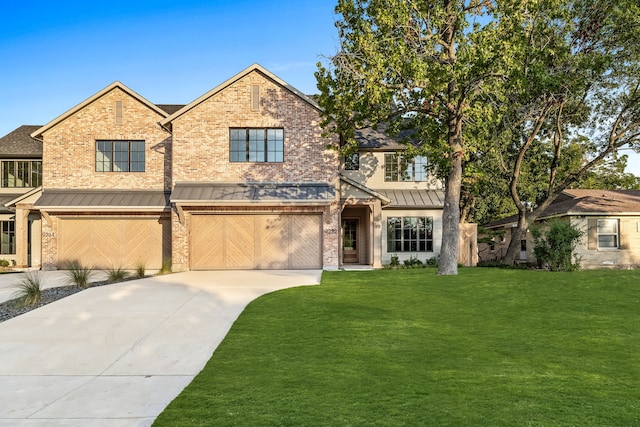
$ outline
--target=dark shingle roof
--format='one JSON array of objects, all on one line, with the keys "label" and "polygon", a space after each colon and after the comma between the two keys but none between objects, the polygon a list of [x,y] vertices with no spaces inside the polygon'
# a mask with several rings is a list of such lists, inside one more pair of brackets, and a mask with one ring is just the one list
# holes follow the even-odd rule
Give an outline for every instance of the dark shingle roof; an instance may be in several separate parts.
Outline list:
[{"label": "dark shingle roof", "polygon": [[186,105],[168,104],[156,104],[157,108],[158,107],[170,115],[174,113],[184,107]]},{"label": "dark shingle roof", "polygon": [[[640,190],[602,190],[580,189],[566,190],[558,196],[555,200],[539,217],[540,220],[553,217],[565,215],[599,215],[622,214],[636,214],[640,213]],[[517,214],[509,217],[498,220],[485,225],[486,228],[493,228],[506,225],[517,222]]]},{"label": "dark shingle roof", "polygon": [[23,125],[6,135],[0,138],[0,158],[42,158],[42,143],[29,135],[41,127],[42,126]]}]

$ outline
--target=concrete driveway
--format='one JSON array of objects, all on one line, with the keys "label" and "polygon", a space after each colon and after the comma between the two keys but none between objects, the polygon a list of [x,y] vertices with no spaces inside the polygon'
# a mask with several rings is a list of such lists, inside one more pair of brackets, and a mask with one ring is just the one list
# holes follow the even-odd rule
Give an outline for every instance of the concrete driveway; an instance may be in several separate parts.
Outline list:
[{"label": "concrete driveway", "polygon": [[318,284],[322,271],[309,271],[273,271],[187,272],[155,277],[88,289],[0,324],[0,426],[149,426],[158,415],[202,369],[233,323],[249,302],[266,293],[295,286]]}]

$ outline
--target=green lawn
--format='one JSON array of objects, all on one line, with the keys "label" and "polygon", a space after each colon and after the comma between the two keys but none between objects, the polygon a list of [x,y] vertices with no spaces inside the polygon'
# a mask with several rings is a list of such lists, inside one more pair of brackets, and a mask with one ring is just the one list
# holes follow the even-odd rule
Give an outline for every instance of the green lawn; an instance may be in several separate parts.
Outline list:
[{"label": "green lawn", "polygon": [[290,289],[264,296],[249,305],[199,376],[155,421],[157,426],[447,426],[640,426],[640,271],[591,271],[563,273],[477,268],[460,270],[459,276],[438,277],[433,270],[412,270],[348,272],[325,272],[320,286]]}]

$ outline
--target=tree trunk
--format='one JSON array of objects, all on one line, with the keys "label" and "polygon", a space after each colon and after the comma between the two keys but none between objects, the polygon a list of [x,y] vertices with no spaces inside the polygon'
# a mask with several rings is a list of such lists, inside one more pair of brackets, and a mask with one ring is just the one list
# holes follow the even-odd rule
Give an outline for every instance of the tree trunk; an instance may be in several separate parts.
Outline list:
[{"label": "tree trunk", "polygon": [[511,228],[511,239],[506,253],[503,259],[503,264],[508,265],[514,265],[516,259],[516,255],[520,249],[520,241],[526,238],[526,234],[529,224],[525,212],[521,211],[518,215],[518,226]]},{"label": "tree trunk", "polygon": [[456,275],[458,272],[458,247],[460,212],[460,199],[462,172],[462,157],[460,153],[455,153],[452,161],[451,170],[446,181],[444,206],[442,224],[442,241],[438,266],[438,275]]}]

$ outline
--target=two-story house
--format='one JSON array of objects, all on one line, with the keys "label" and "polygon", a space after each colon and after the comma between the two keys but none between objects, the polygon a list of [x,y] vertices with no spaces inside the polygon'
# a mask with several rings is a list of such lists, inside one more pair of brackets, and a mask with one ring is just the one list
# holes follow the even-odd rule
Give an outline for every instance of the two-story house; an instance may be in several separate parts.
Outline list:
[{"label": "two-story house", "polygon": [[42,144],[30,136],[39,126],[26,126],[21,126],[0,139],[0,258],[20,267],[34,266],[40,267],[40,239],[41,233],[40,216],[38,212],[33,210],[33,202],[39,197],[42,180]]},{"label": "two-story house", "polygon": [[[30,194],[5,199],[9,206],[23,208],[23,213],[6,232],[8,243],[20,235],[26,241],[37,233],[43,242],[31,246],[32,262],[36,249],[41,256],[43,268],[63,268],[73,260],[99,268],[159,268],[170,261],[174,271],[198,269],[285,269],[316,268],[333,269],[348,265],[382,266],[397,256],[399,262],[415,256],[423,262],[439,255],[443,201],[442,184],[428,173],[426,157],[405,158],[402,153],[404,146],[371,128],[358,133],[359,151],[341,160],[336,150],[339,138],[322,136],[320,107],[314,101],[259,65],[252,65],[187,105],[156,105],[119,82],[115,82],[43,126],[21,132],[42,151],[42,180],[29,182]],[[20,172],[25,166],[19,162],[6,167]],[[40,171],[29,162],[29,171]],[[25,154],[15,160],[28,161]]]}]

